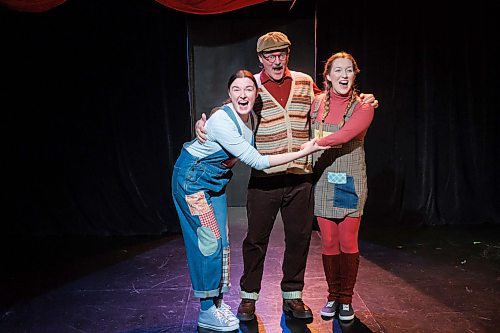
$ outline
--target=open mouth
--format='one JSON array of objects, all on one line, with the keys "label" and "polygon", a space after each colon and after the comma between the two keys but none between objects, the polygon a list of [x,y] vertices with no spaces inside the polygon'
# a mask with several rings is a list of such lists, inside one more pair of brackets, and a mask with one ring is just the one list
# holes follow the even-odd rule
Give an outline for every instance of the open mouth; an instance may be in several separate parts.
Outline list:
[{"label": "open mouth", "polygon": [[241,106],[246,106],[250,103],[247,101],[238,101],[238,104]]},{"label": "open mouth", "polygon": [[340,83],[338,84],[344,88],[347,88],[349,83],[349,81],[347,80],[341,80],[337,82]]}]

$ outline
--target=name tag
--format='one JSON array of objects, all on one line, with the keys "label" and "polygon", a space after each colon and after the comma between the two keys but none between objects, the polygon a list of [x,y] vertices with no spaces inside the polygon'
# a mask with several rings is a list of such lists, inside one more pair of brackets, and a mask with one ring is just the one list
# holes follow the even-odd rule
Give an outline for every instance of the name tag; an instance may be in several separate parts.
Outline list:
[{"label": "name tag", "polygon": [[346,173],[342,173],[328,172],[328,181],[329,183],[338,184],[346,184],[347,182],[347,177]]},{"label": "name tag", "polygon": [[334,134],[332,133],[327,131],[323,131],[323,135],[320,136],[320,131],[318,129],[314,129],[314,136],[316,139],[320,139],[327,136],[331,134]]},{"label": "name tag", "polygon": [[[327,136],[334,133],[331,132],[325,131],[324,130],[322,136],[320,135],[320,131],[318,129],[314,129],[314,136],[316,139],[320,139]],[[331,146],[330,148],[341,148],[342,146],[342,144],[338,144],[340,145]]]}]

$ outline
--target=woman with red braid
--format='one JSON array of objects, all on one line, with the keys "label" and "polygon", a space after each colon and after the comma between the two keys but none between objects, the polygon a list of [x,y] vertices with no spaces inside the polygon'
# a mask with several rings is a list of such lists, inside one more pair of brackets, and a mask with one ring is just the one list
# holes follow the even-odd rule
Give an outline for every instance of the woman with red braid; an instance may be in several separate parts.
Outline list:
[{"label": "woman with red braid", "polygon": [[328,286],[328,300],[320,312],[324,320],[332,319],[337,311],[340,320],[346,321],[354,319],[354,311],[352,307],[352,297],[357,275],[359,263],[358,234],[363,209],[367,196],[367,182],[364,147],[364,138],[374,114],[373,105],[359,102],[355,87],[355,78],[360,71],[353,56],[342,51],[331,56],[324,66],[325,92],[315,97],[311,109],[312,129],[319,145],[332,147],[326,150],[315,153],[314,162],[315,189],[314,194],[315,205],[314,212],[320,228],[323,249],[322,253],[323,265]]}]

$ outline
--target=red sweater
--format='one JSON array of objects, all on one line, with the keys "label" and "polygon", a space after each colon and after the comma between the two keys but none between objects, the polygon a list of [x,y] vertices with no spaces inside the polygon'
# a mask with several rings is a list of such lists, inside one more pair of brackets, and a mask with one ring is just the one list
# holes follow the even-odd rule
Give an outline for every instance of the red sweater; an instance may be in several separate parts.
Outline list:
[{"label": "red sweater", "polygon": [[[340,130],[317,141],[320,146],[334,146],[346,143],[350,141],[354,138],[363,138],[366,134],[367,130],[370,125],[374,115],[374,108],[369,104],[365,104],[357,103],[352,115]],[[332,91],[330,93],[330,111],[324,122],[330,124],[339,124],[342,120],[343,115],[350,99],[350,96],[341,96]],[[321,121],[325,104],[322,104],[318,112],[316,121]]]}]

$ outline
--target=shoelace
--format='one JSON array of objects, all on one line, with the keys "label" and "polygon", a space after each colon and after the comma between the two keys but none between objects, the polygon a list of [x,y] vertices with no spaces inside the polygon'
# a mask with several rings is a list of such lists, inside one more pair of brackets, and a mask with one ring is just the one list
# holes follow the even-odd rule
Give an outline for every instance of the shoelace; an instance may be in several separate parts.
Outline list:
[{"label": "shoelace", "polygon": [[225,315],[228,320],[234,320],[238,318],[231,312],[231,307],[222,301],[221,302],[219,310]]},{"label": "shoelace", "polygon": [[326,307],[333,307],[335,303],[335,301],[328,301],[326,305]]},{"label": "shoelace", "polygon": [[343,310],[345,311],[349,311],[349,304],[342,304]]},{"label": "shoelace", "polygon": [[214,313],[216,319],[220,321],[219,322],[227,324],[228,323],[228,319],[224,313],[219,308],[215,308]]}]

